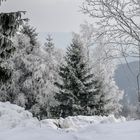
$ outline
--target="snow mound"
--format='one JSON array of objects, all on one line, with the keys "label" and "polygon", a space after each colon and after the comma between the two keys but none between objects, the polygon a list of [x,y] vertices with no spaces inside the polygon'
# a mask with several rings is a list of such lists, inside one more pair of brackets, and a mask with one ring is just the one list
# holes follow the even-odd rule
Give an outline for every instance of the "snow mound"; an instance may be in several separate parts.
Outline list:
[{"label": "snow mound", "polygon": [[107,116],[109,117],[95,116],[80,116],[68,117],[64,119],[63,118],[57,119],[47,119],[40,121],[36,118],[34,118],[30,112],[25,110],[25,109],[16,105],[6,102],[4,103],[0,102],[0,130],[4,129],[5,128],[25,127],[29,127],[34,128],[38,127],[45,128],[57,129],[70,130],[79,130],[80,128],[84,128],[90,126],[88,125],[93,125],[105,123],[109,123],[124,122],[126,118],[122,117],[117,120],[113,115]]},{"label": "snow mound", "polygon": [[18,126],[19,127],[34,127],[39,125],[39,121],[35,118],[33,118],[32,114],[24,109],[24,108],[18,106],[13,104],[8,103],[10,102],[6,102],[4,103],[0,102],[0,129],[3,128],[1,129],[6,128],[14,128]]},{"label": "snow mound", "polygon": [[[59,128],[69,130],[79,130],[77,129],[88,127],[89,125],[93,125],[107,123],[113,123],[124,122],[127,120],[123,117],[121,117],[117,119],[113,116],[115,115],[111,115],[107,117],[105,116],[78,116],[70,117],[64,118],[66,119],[61,118],[57,120],[43,120],[41,123],[41,124],[45,122],[46,124],[50,124],[50,128],[52,126],[54,128]],[[55,123],[55,127],[54,125]]]},{"label": "snow mound", "polygon": [[55,119],[44,119],[46,120],[41,120],[40,122],[41,128],[49,127],[54,129],[58,129],[59,127],[59,120]]}]

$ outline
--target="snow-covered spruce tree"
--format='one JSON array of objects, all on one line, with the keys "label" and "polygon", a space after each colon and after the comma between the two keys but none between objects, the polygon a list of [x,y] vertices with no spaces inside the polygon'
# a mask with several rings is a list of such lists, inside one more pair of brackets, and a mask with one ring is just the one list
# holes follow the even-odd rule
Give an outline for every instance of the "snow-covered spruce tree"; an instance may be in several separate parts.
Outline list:
[{"label": "snow-covered spruce tree", "polygon": [[78,115],[92,115],[91,111],[94,107],[94,102],[90,102],[92,101],[90,100],[94,94],[95,91],[94,86],[95,82],[93,79],[93,74],[91,74],[90,70],[92,70],[88,68],[88,63],[85,58],[84,53],[84,48],[78,36],[79,35],[75,35],[72,41],[72,44],[68,47],[65,58],[65,65],[64,63],[61,67],[60,65],[59,75],[61,79],[61,82],[57,83],[55,83],[58,88],[59,88],[59,92],[55,95],[56,100],[59,102],[59,105],[53,109],[54,117],[64,117]]},{"label": "snow-covered spruce tree", "polygon": [[[13,39],[13,45],[16,49],[13,56],[11,58],[9,63],[7,63],[11,66],[12,64],[13,71],[10,78],[8,83],[6,84],[8,85],[3,85],[3,89],[1,90],[1,94],[4,95],[5,93],[6,97],[5,100],[8,101],[12,102],[10,103],[15,103],[21,106],[26,108],[27,110],[28,103],[27,105],[28,99],[32,98],[30,103],[30,100],[29,103],[30,105],[34,100],[32,97],[28,98],[30,93],[29,94],[27,89],[26,91],[24,87],[24,82],[29,78],[31,78],[32,74],[32,72],[27,64],[29,64],[29,60],[28,59],[33,56],[35,56],[30,53],[30,55],[28,50],[30,49],[31,45],[29,41],[31,40],[26,36],[24,34],[18,33]],[[8,99],[9,97],[10,97],[10,99]],[[11,97],[10,96],[12,96],[12,99]]]},{"label": "snow-covered spruce tree", "polygon": [[94,67],[93,71],[95,74],[95,79],[99,82],[100,88],[100,90],[97,95],[96,100],[97,101],[99,106],[97,106],[97,115],[105,115],[114,114],[118,115],[121,110],[121,104],[120,102],[123,97],[123,91],[119,90],[119,89],[114,79],[115,69],[116,71],[116,65],[114,59],[108,56],[112,56],[115,52],[111,50],[110,45],[109,48],[105,45],[104,44],[102,39],[97,43],[97,47],[94,50],[92,58],[93,67]]},{"label": "snow-covered spruce tree", "polygon": [[[38,55],[41,61],[36,65],[34,66],[35,70],[32,70],[36,73],[33,73],[33,79],[36,79],[36,81],[34,84],[35,90],[33,91],[37,93],[37,97],[36,99],[37,103],[33,106],[31,110],[35,116],[36,116],[40,119],[47,118],[51,118],[52,116],[50,111],[51,107],[52,107],[56,106],[57,102],[54,99],[54,91],[56,91],[56,86],[55,88],[54,83],[58,78],[58,65],[61,61],[61,56],[60,51],[55,48],[52,37],[49,34],[46,40],[47,40],[43,47],[41,47],[40,46]],[[35,88],[38,87],[37,89]],[[58,59],[59,57],[60,59]]]},{"label": "snow-covered spruce tree", "polygon": [[0,16],[0,71],[1,71],[0,73],[1,81],[6,81],[10,75],[8,73],[8,68],[5,67],[7,67],[5,62],[6,62],[6,60],[10,58],[13,54],[14,50],[17,49],[13,46],[12,39],[12,38],[16,33],[19,27],[23,21],[21,18],[21,14],[25,12],[14,12],[12,13],[1,13]]},{"label": "snow-covered spruce tree", "polygon": [[81,30],[80,35],[81,39],[84,43],[85,49],[86,47],[88,54],[87,52],[90,62],[90,66],[91,64],[93,68],[94,78],[96,79],[97,83],[95,86],[98,91],[97,93],[99,93],[95,97],[96,105],[97,103],[95,114],[97,115],[101,115],[118,114],[118,113],[121,109],[120,100],[122,99],[123,95],[123,91],[119,90],[118,86],[116,85],[114,77],[117,64],[115,59],[118,55],[118,50],[114,49],[114,46],[112,45],[107,44],[104,37],[101,36],[103,35],[98,35],[98,39],[97,36],[98,29],[95,28],[93,24],[90,24],[86,22],[85,23],[81,25]]},{"label": "snow-covered spruce tree", "polygon": [[49,34],[47,35],[49,36],[47,36],[45,44],[44,44],[46,52],[51,53],[52,53],[54,49],[54,45],[52,36]]},{"label": "snow-covered spruce tree", "polygon": [[58,77],[58,72],[59,68],[58,65],[61,64],[62,60],[63,62],[63,50],[61,50],[55,47],[54,42],[53,44],[53,39],[51,35],[48,35],[46,39],[46,42],[45,42],[43,50],[44,54],[43,56],[42,54],[42,56],[45,61],[46,65],[47,65],[49,70],[48,75],[49,80],[53,83],[57,80],[59,76]]},{"label": "snow-covered spruce tree", "polygon": [[[12,39],[15,35],[16,34],[19,27],[26,19],[22,19],[21,17],[23,12],[24,15],[26,13],[23,11],[17,11],[19,12],[2,13],[0,13],[0,90],[3,91],[5,90],[5,87],[9,88],[9,83],[7,82],[11,82],[11,77],[13,69],[13,67],[8,63],[10,63],[10,59],[13,55],[16,49],[14,45],[13,44]],[[10,100],[13,98],[12,95],[1,94],[4,92],[0,92],[0,99],[1,101]],[[1,2],[2,0],[0,1]]]},{"label": "snow-covered spruce tree", "polygon": [[[37,46],[33,46],[30,42],[30,38],[26,34],[20,33],[14,39],[14,44],[17,49],[12,60],[14,64],[14,71],[11,78],[12,78],[12,83],[11,83],[9,88],[5,87],[5,90],[4,90],[6,94],[13,93],[14,97],[11,102],[21,106],[28,110],[32,112],[34,116],[38,117],[40,119],[46,118],[50,118],[51,117],[49,109],[50,111],[50,106],[54,106],[55,102],[54,98],[53,97],[54,93],[53,90],[55,89],[54,85],[54,81],[58,76],[57,72],[56,71],[58,68],[58,60],[62,60],[57,58],[62,56],[59,56],[59,51],[54,50],[50,53],[49,51],[49,53],[44,49],[47,47],[41,47],[37,42]],[[32,47],[34,48],[33,51],[30,51]],[[51,58],[49,54],[53,54],[51,56]]]},{"label": "snow-covered spruce tree", "polygon": [[59,76],[57,75],[56,75],[58,70],[57,66],[58,64],[58,60],[56,58],[57,54],[56,49],[53,42],[53,37],[52,39],[51,35],[48,35],[46,39],[46,41],[44,45],[44,49],[43,47],[44,53],[45,53],[43,59],[47,62],[45,62],[48,67],[48,72],[49,70],[48,75],[48,80],[50,80],[53,84],[54,80],[55,79]]},{"label": "snow-covered spruce tree", "polygon": [[[62,52],[58,49],[56,49],[54,43],[53,44],[53,39],[51,35],[48,35],[46,39],[46,41],[44,45],[41,49],[41,57],[43,60],[44,66],[45,64],[45,69],[44,74],[45,74],[43,78],[46,80],[46,85],[45,94],[48,96],[46,100],[47,109],[47,116],[45,117],[50,118],[52,117],[51,111],[50,111],[52,107],[56,106],[57,104],[56,100],[54,98],[54,94],[57,89],[55,85],[54,84],[59,78],[58,73],[59,65],[62,61]],[[45,102],[45,99],[41,98],[44,100]]]},{"label": "snow-covered spruce tree", "polygon": [[[25,107],[25,109],[29,110],[32,112],[34,116],[39,117],[39,114],[41,106],[39,103],[39,99],[40,93],[44,87],[44,81],[42,78],[42,70],[44,67],[42,68],[43,62],[42,58],[40,56],[40,49],[37,43],[36,42],[36,46],[32,44],[31,43],[31,38],[32,34],[36,34],[36,31],[32,32],[23,32],[23,29],[22,29],[20,34],[16,37],[15,38],[15,46],[19,47],[18,48],[13,59],[14,66],[15,70],[13,76],[13,82],[11,85],[11,90],[15,92],[13,93],[16,94],[16,99],[15,97],[14,103],[15,103],[21,106]],[[37,42],[37,39],[33,41]]]},{"label": "snow-covered spruce tree", "polygon": [[[26,35],[22,33],[21,34],[19,30],[18,33],[18,35],[15,35],[12,39],[13,42],[12,43],[13,47],[17,49],[15,51],[14,53],[10,59],[10,63],[9,61],[7,65],[12,66],[13,71],[9,80],[5,86],[5,84],[1,86],[1,92],[0,92],[3,98],[0,100],[5,101],[10,101],[11,103],[15,103],[21,106],[26,108],[26,109],[30,107],[30,106],[34,101],[33,95],[24,88],[24,82],[32,76],[32,71],[28,68],[27,63],[29,64],[28,59],[33,56],[35,56],[28,50],[31,50],[32,46],[30,43],[30,38]],[[29,96],[30,95],[32,96]]]}]

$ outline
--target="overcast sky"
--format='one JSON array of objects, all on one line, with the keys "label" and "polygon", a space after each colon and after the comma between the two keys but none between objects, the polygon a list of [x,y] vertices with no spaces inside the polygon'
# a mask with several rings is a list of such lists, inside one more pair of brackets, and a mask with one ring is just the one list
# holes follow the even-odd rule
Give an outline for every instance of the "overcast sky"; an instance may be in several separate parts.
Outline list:
[{"label": "overcast sky", "polygon": [[80,12],[80,6],[82,5],[82,1],[84,0],[7,0],[7,2],[3,2],[1,7],[0,8],[1,12],[4,11],[8,12],[11,11],[23,10],[27,11],[26,18],[27,16],[30,20],[30,24],[36,27],[38,32],[69,32],[76,31],[76,33],[79,29],[79,25],[85,21],[87,17]]}]

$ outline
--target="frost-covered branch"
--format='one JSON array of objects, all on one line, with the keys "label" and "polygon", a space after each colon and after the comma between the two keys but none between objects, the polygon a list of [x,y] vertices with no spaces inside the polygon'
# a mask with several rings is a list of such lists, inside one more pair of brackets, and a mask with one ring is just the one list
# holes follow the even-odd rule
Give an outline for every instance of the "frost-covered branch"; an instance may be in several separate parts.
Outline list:
[{"label": "frost-covered branch", "polygon": [[[82,9],[84,14],[87,14],[95,20],[96,28],[97,26],[98,31],[96,35],[97,37],[101,35],[104,39],[105,42],[111,46],[118,47],[118,46],[122,48],[122,55],[126,57],[128,53],[129,55],[134,55],[133,53],[138,54],[138,57],[140,57],[140,44],[140,17],[140,1],[138,0],[112,0],[87,0],[83,3],[83,7]],[[140,96],[139,89],[140,91],[139,87],[138,89],[139,103],[140,101]],[[138,72],[138,80],[139,78],[140,72],[139,74]]]}]

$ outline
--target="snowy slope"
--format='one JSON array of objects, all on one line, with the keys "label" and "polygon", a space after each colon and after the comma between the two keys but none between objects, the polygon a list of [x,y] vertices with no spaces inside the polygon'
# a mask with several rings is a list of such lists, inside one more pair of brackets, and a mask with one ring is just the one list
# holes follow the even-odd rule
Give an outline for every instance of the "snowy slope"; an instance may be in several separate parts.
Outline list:
[{"label": "snowy slope", "polygon": [[[22,108],[15,105],[13,105],[7,102],[8,103],[1,103],[0,101],[0,140],[95,140],[125,140],[123,139],[132,140],[139,140],[140,138],[140,121],[134,121],[126,122],[124,118],[117,119],[113,116],[106,117],[94,116],[89,117],[85,116],[69,117],[65,119],[53,120],[54,119],[39,121],[35,118],[32,117],[32,114]],[[58,128],[58,126],[60,127],[62,128]]]},{"label": "snowy slope", "polygon": [[34,128],[26,127],[18,128],[18,127],[13,129],[4,131],[0,131],[0,140],[126,140],[139,140],[140,138],[140,121],[135,121],[131,122],[127,122],[111,124],[101,124],[89,126],[88,128],[81,129],[78,131],[70,132],[63,130],[55,130],[52,128],[40,128],[36,127]]}]

